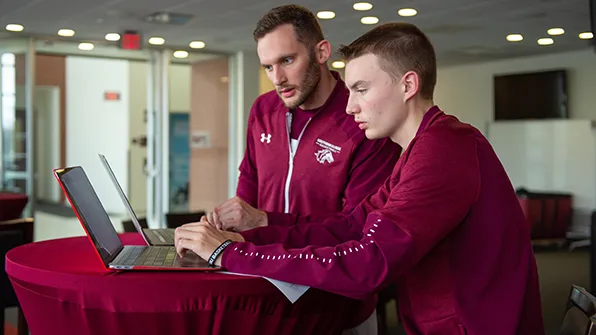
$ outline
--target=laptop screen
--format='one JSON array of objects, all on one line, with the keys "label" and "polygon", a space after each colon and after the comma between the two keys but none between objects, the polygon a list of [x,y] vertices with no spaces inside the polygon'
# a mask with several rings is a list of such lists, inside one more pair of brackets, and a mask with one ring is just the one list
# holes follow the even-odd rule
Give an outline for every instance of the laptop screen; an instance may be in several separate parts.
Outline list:
[{"label": "laptop screen", "polygon": [[57,173],[75,209],[106,266],[114,259],[117,254],[123,247],[119,237],[109,217],[83,169],[80,167],[71,167]]}]

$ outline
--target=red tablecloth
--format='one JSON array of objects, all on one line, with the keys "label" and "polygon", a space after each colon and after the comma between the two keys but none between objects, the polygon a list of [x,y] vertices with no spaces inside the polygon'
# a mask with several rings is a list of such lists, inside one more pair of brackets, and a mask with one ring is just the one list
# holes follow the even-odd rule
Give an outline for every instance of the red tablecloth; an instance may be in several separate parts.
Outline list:
[{"label": "red tablecloth", "polygon": [[28,198],[26,194],[12,193],[0,193],[0,221],[10,220],[19,218],[28,201]]},{"label": "red tablecloth", "polygon": [[[317,290],[311,289],[293,304],[269,282],[261,278],[202,272],[143,272],[139,271],[111,272],[104,269],[86,237],[77,237],[33,243],[13,249],[6,254],[6,270],[12,282],[33,335],[56,334],[111,334],[276,334],[339,334],[356,303],[353,300]],[[131,233],[122,235],[123,244],[143,244],[139,234]]]}]

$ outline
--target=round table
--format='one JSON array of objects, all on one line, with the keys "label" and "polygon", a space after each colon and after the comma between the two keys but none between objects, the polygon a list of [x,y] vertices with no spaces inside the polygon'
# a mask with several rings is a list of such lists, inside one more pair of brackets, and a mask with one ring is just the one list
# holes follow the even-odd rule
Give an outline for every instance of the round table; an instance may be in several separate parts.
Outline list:
[{"label": "round table", "polygon": [[[44,241],[25,245],[13,249],[6,254],[6,271],[14,287],[32,335],[58,334],[174,334],[339,334],[353,313],[356,301],[311,288],[293,304],[269,282],[262,278],[241,276],[212,272],[140,271],[124,271],[118,272],[105,270],[87,236]],[[143,245],[142,238],[136,232],[120,235],[124,245]]]},{"label": "round table", "polygon": [[10,220],[19,218],[28,202],[28,196],[25,194],[16,193],[0,192],[0,221]]}]

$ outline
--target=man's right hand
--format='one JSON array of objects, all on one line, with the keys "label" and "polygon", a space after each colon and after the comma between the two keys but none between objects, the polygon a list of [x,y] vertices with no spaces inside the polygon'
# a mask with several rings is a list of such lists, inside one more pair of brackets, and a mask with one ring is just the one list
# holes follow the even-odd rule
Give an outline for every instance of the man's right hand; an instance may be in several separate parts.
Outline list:
[{"label": "man's right hand", "polygon": [[212,225],[221,230],[230,230],[239,232],[248,230],[259,227],[267,226],[267,214],[263,211],[256,209],[238,197],[233,197],[216,207],[213,212],[207,213],[207,221]]}]

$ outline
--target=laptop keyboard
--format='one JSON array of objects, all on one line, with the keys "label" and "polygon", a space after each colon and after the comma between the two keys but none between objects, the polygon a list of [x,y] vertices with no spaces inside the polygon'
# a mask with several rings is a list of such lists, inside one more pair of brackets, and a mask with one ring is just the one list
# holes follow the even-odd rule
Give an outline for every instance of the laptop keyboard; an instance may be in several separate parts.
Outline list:
[{"label": "laptop keyboard", "polygon": [[154,229],[150,231],[157,237],[157,239],[163,243],[169,243],[174,244],[174,229]]},{"label": "laptop keyboard", "polygon": [[123,262],[118,262],[123,265],[148,266],[172,266],[176,258],[176,252],[175,247],[167,246],[155,246],[149,247],[139,246],[128,248],[125,252],[128,254],[124,255]]}]

